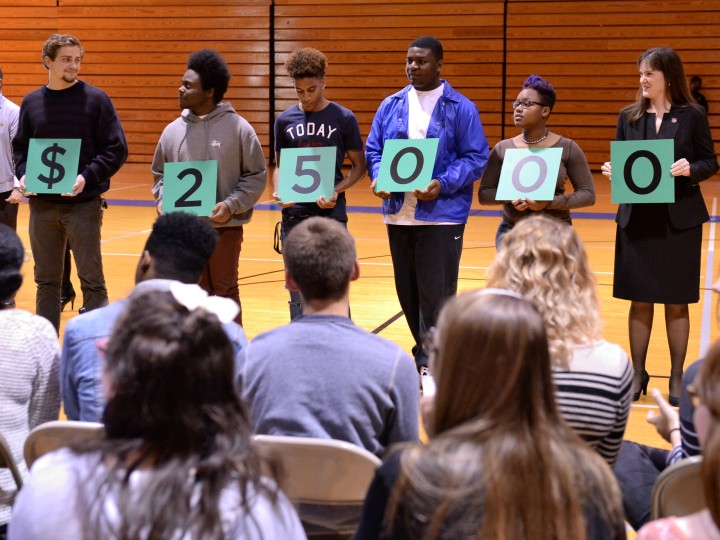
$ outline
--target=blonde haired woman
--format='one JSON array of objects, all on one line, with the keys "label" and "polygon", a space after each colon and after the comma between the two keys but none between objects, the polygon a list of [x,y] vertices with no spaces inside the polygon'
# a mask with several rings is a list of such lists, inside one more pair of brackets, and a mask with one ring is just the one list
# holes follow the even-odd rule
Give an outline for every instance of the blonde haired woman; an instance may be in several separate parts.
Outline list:
[{"label": "blonde haired woman", "polygon": [[547,331],[559,406],[567,422],[612,465],[616,460],[624,433],[630,408],[632,368],[627,355],[618,345],[610,343],[600,337],[601,325],[595,278],[590,268],[582,242],[574,230],[562,221],[539,215],[523,219],[504,237],[502,246],[488,272],[488,285],[516,291],[535,304],[542,314]]}]

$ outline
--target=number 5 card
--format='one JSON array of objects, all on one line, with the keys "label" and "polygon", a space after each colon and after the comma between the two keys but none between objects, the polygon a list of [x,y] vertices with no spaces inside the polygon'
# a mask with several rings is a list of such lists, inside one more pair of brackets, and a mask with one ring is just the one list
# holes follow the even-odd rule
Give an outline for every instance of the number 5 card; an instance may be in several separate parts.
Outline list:
[{"label": "number 5 card", "polygon": [[315,202],[319,197],[324,196],[329,199],[333,196],[337,153],[337,147],[304,147],[300,148],[285,148],[281,149],[278,192],[281,202]]},{"label": "number 5 card", "polygon": [[518,199],[531,199],[535,201],[551,201],[554,197],[562,154],[562,148],[544,148],[538,149],[519,148],[506,150],[504,158],[495,201],[512,201]]},{"label": "number 5 card", "polygon": [[163,202],[162,207],[163,213],[181,211],[200,216],[209,216],[217,202],[217,175],[218,165],[217,160],[205,160],[207,161],[177,162],[165,163],[164,168],[163,193]]}]

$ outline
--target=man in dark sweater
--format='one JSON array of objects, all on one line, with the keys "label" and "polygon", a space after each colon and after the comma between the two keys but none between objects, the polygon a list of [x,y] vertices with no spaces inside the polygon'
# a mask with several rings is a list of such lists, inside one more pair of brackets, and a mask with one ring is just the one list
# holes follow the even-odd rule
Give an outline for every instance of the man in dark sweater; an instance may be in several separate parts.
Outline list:
[{"label": "man in dark sweater", "polygon": [[48,71],[49,81],[47,85],[25,96],[21,105],[18,132],[12,144],[17,173],[23,192],[30,139],[81,139],[77,177],[69,195],[39,194],[30,197],[29,235],[35,264],[34,275],[37,286],[36,313],[45,317],[58,329],[61,309],[61,286],[66,240],[73,251],[83,294],[83,307],[88,311],[108,304],[100,247],[103,201],[100,195],[109,189],[110,179],[119,169],[127,157],[127,143],[119,118],[109,97],[102,91],[77,79],[83,55],[82,45],[76,37],[65,34],[52,34],[43,46],[43,64]]}]

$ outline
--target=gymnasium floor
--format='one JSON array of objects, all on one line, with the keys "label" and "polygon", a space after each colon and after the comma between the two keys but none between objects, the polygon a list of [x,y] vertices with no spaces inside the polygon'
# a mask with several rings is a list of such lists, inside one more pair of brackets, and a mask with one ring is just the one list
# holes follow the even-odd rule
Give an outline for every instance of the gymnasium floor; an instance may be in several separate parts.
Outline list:
[{"label": "gymnasium floor", "polygon": [[[351,303],[353,319],[359,326],[400,344],[409,351],[412,341],[396,297],[387,239],[380,212],[380,201],[370,193],[368,181],[366,177],[348,192],[349,228],[356,240],[361,267],[361,278],[351,286]],[[112,182],[112,188],[106,195],[110,206],[105,214],[103,230],[103,259],[111,302],[124,297],[133,287],[135,265],[156,215],[150,192],[152,179],[148,165],[126,164]],[[269,204],[271,198],[269,188],[256,208],[252,222],[246,228],[240,267],[240,280],[245,329],[249,338],[289,321],[282,260],[273,249],[273,230],[281,215],[279,209]],[[596,273],[606,338],[621,345],[628,351],[627,318],[628,302],[612,299],[614,224],[615,207],[610,203],[609,182],[599,174],[595,178],[598,194],[595,207],[574,212],[574,225],[584,241],[592,267]],[[697,358],[718,335],[718,326],[715,321],[715,299],[710,289],[715,270],[714,252],[717,245],[715,223],[720,185],[716,179],[702,183],[703,192],[713,220],[704,226],[704,239],[701,284],[701,301],[691,307],[691,333],[687,364]],[[485,286],[485,272],[495,253],[494,238],[499,219],[499,207],[481,207],[475,202],[466,228],[459,284],[461,291]],[[662,309],[658,307],[647,366],[651,376],[650,388],[657,387],[667,395],[669,364]],[[35,289],[32,277],[32,260],[28,237],[28,206],[21,205],[18,230],[26,248],[25,282],[17,297],[18,307],[33,311]],[[645,421],[645,414],[654,405],[649,397],[644,397],[634,404],[626,437],[659,447],[663,442]],[[68,306],[62,317],[63,323],[75,316],[81,304],[79,282],[73,273],[73,279],[78,295],[73,311]]]}]

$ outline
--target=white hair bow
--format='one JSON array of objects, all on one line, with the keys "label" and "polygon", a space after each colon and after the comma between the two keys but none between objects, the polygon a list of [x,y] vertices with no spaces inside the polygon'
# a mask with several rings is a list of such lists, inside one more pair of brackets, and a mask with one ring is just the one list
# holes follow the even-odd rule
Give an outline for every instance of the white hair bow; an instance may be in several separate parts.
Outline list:
[{"label": "white hair bow", "polygon": [[216,296],[209,296],[208,293],[199,286],[195,284],[178,283],[173,283],[170,287],[170,291],[177,302],[183,305],[190,311],[200,308],[215,314],[222,323],[228,323],[234,320],[235,316],[239,313],[240,309],[236,302],[227,298]]}]

